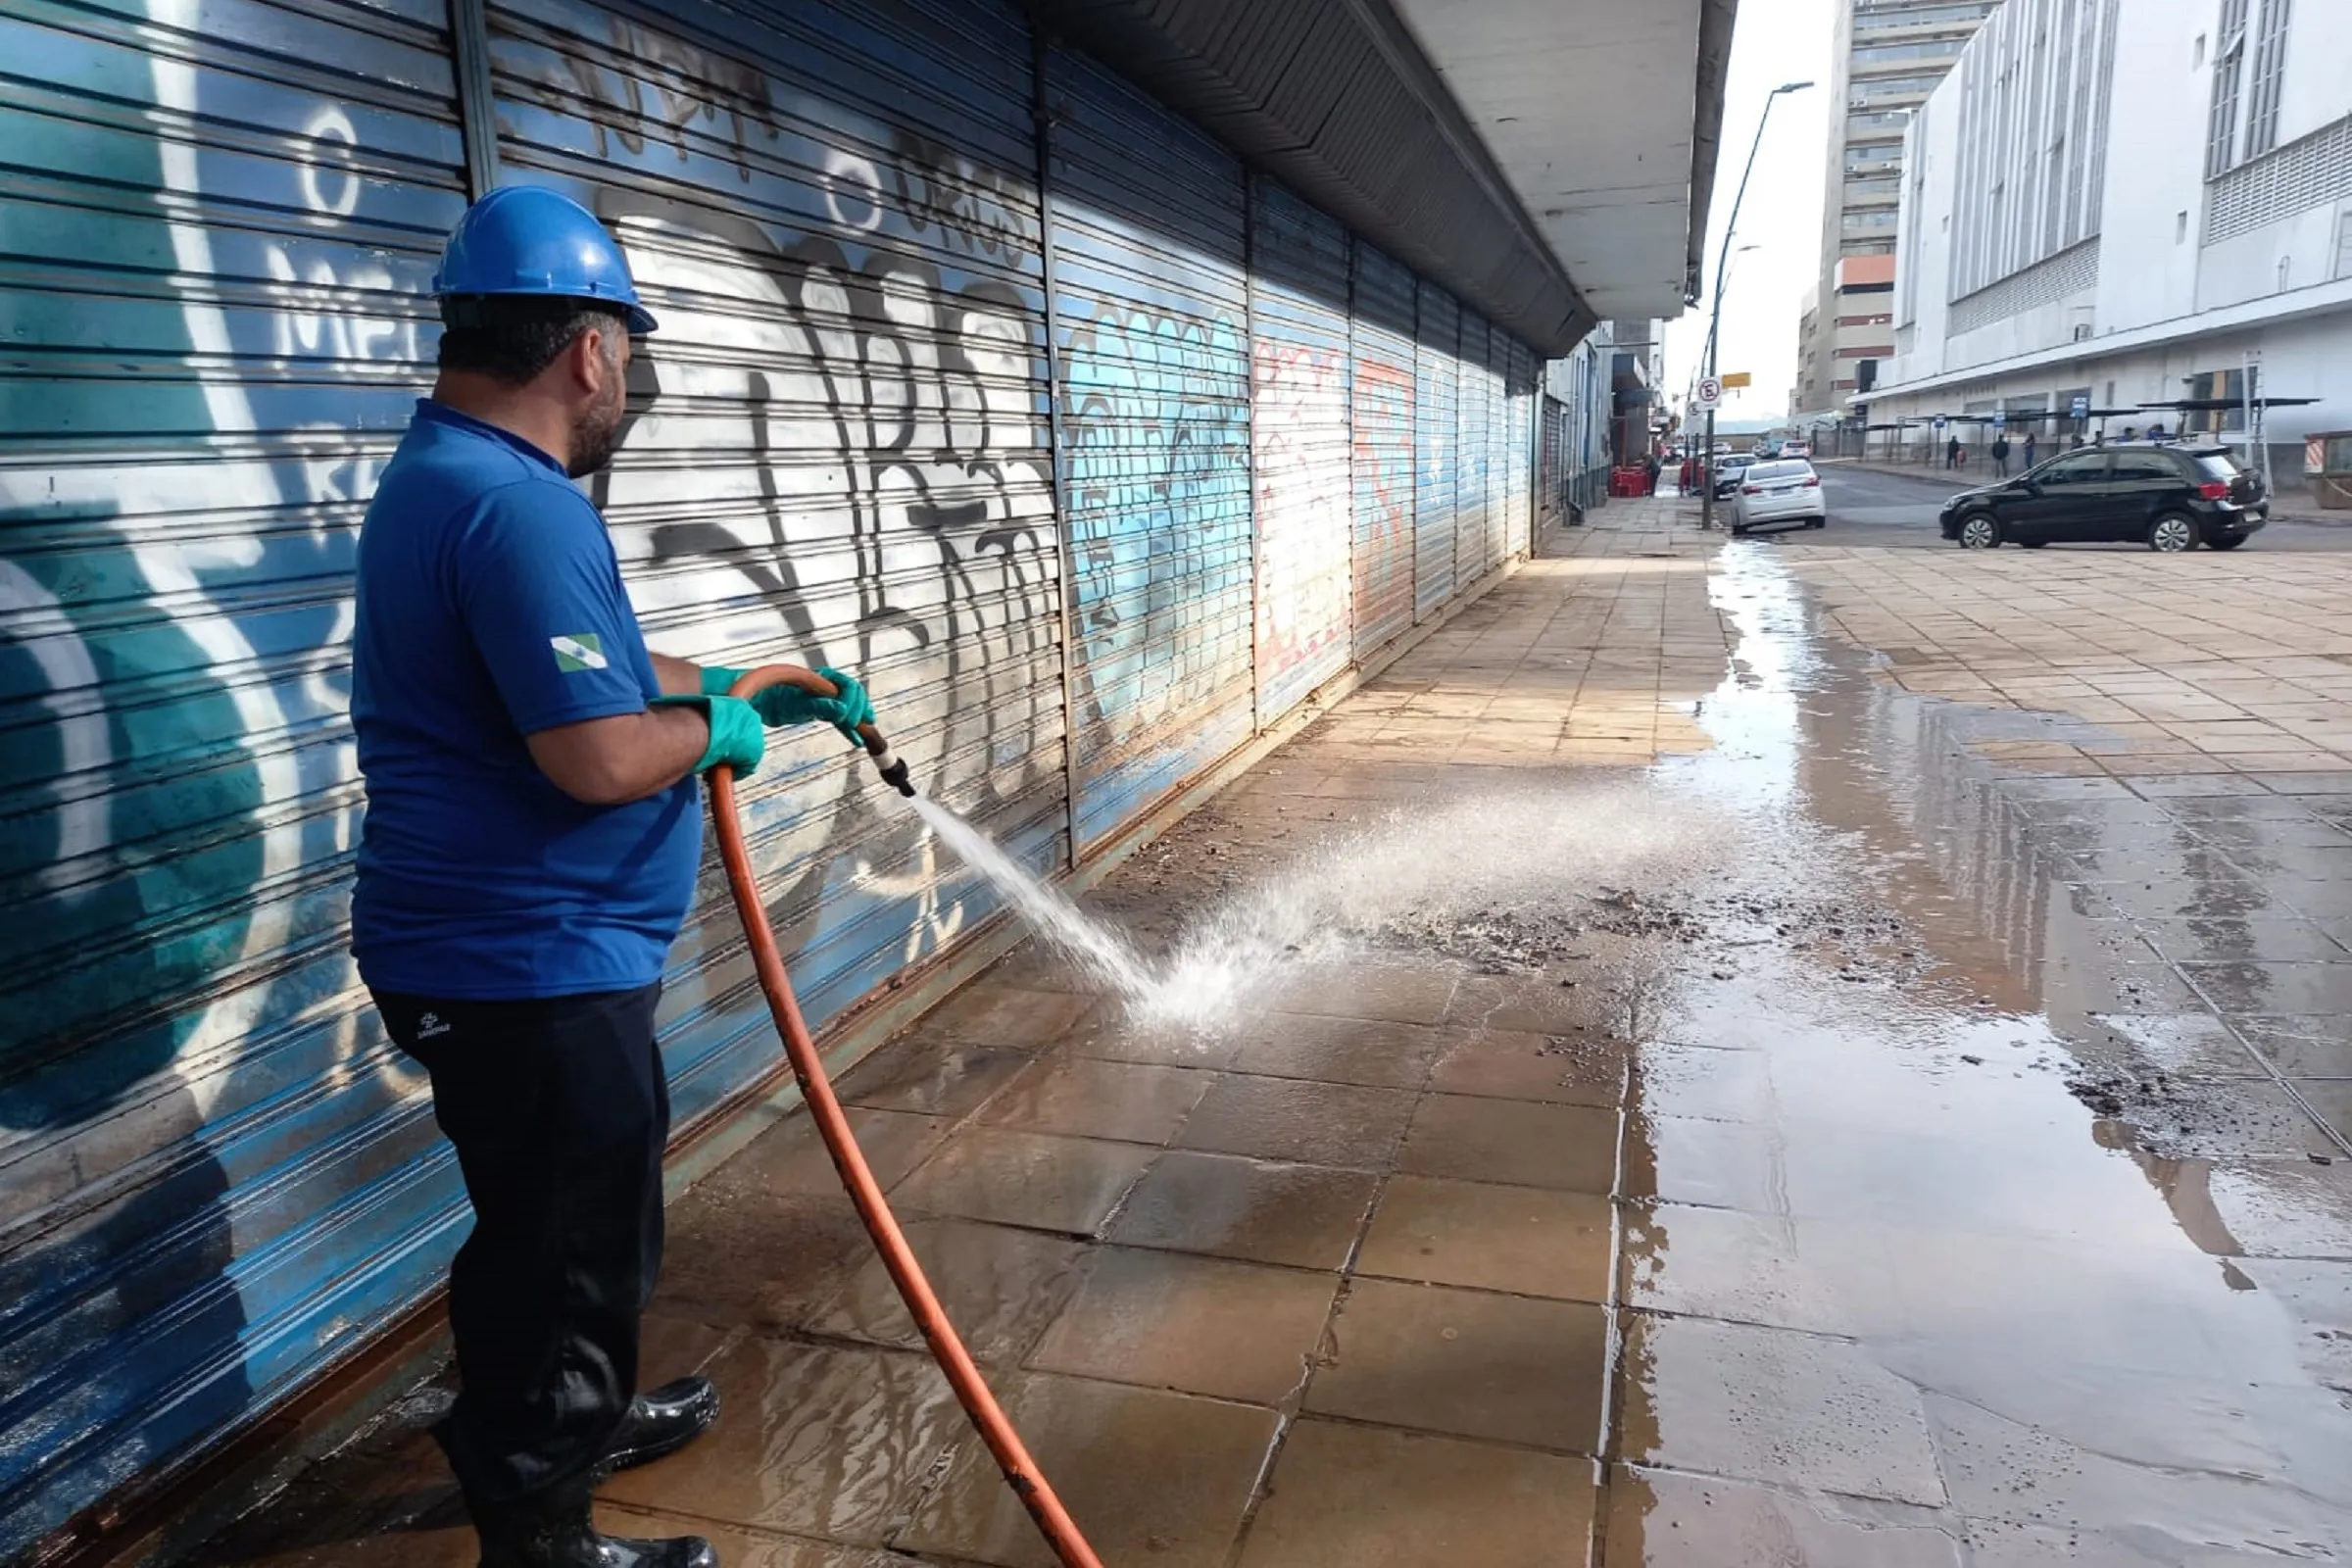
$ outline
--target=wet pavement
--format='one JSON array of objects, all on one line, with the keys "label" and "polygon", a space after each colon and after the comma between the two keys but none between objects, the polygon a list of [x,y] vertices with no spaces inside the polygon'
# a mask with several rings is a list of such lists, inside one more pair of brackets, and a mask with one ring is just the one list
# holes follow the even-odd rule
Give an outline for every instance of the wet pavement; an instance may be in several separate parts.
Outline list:
[{"label": "wet pavement", "polygon": [[[1614,502],[1114,876],[1087,905],[1201,992],[1236,984],[1238,1006],[1156,1023],[1170,1000],[1103,994],[1052,953],[1022,949],[843,1081],[863,1143],[949,1307],[1036,1453],[1107,1563],[1264,1568],[1515,1563],[1808,1568],[2332,1562],[2352,1551],[2352,563],[1781,549],[1699,534],[1676,501]],[[608,1529],[707,1533],[731,1566],[1038,1565],[1049,1561],[925,1356],[803,1119],[788,1119],[673,1206],[669,1260],[649,1328],[648,1381],[701,1367],[722,1388],[722,1424],[689,1451],[605,1488]],[[207,1564],[470,1564],[470,1544],[421,1422],[441,1396],[431,1388],[201,1555]]]}]

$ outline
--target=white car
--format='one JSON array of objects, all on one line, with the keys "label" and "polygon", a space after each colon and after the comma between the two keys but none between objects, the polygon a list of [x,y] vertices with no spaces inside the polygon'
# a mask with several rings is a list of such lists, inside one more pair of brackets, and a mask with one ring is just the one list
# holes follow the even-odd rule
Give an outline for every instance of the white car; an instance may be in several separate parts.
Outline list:
[{"label": "white car", "polygon": [[1780,446],[1779,455],[1782,459],[1810,459],[1810,446],[1808,442],[1797,440],[1785,442]]},{"label": "white car", "polygon": [[1754,464],[1743,471],[1734,500],[1733,534],[1743,534],[1751,528],[1768,523],[1791,523],[1816,529],[1827,525],[1826,502],[1818,473],[1808,461],[1783,459]]}]

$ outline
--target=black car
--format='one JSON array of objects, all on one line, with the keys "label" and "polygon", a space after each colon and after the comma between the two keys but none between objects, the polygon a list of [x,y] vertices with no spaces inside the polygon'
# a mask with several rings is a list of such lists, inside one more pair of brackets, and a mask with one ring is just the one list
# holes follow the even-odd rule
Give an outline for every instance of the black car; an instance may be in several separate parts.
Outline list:
[{"label": "black car", "polygon": [[2267,522],[2268,499],[2262,480],[2219,445],[2129,442],[2074,450],[2055,457],[2007,481],[1958,494],[1943,507],[1939,519],[1942,535],[1966,548],[1990,549],[2008,542],[2034,549],[2051,543],[2137,542],[2162,552],[2235,548]]}]

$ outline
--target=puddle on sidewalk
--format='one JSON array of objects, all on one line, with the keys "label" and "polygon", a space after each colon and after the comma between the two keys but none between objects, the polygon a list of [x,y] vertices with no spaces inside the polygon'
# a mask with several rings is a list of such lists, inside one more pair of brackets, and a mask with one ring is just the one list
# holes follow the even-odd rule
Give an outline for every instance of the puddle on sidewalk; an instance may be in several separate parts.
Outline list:
[{"label": "puddle on sidewalk", "polygon": [[[2245,896],[2196,827],[2233,814],[2173,814],[2128,792],[2001,771],[1970,743],[2042,721],[1911,695],[1871,679],[1869,656],[1816,636],[1801,590],[1765,553],[1733,548],[1715,592],[1741,634],[1731,677],[1695,706],[1717,748],[1659,766],[1660,791],[1741,814],[1750,837],[1662,996],[1659,1020],[1637,1059],[1627,1153],[1628,1207],[1620,1265],[1626,1327],[1605,1538],[1609,1564],[1949,1562],[2150,1564],[2339,1559],[2352,1550],[2352,1428],[2341,1341],[2352,1273],[2341,1147],[2132,923],[2142,881],[2202,921],[2209,940],[2274,910],[2273,899]],[[2144,859],[2107,900],[2083,897],[2083,858],[2124,848]],[[1740,1068],[1709,1075],[1694,1049],[1724,1052]],[[1792,905],[1827,911],[1802,928],[1780,916]]]}]

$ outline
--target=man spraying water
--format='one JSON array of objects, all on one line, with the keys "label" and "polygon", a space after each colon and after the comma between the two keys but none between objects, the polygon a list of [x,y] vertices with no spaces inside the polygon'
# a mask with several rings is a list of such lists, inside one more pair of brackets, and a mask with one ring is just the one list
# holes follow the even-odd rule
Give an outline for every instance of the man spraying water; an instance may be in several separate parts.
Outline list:
[{"label": "man spraying water", "polygon": [[621,1541],[595,1532],[589,1498],[605,1475],[677,1450],[717,1418],[716,1393],[699,1378],[637,1394],[639,1318],[661,1263],[667,1090],[653,1024],[664,959],[692,902],[702,845],[695,774],[721,762],[748,776],[761,760],[766,725],[828,721],[854,737],[874,713],[858,680],[825,668],[830,698],[779,683],[747,701],[726,695],[741,673],[651,654],[644,645],[601,514],[571,480],[608,465],[620,432],[631,335],[654,331],[618,247],[589,212],[549,190],[510,186],[475,202],[452,233],[433,283],[444,322],[439,378],[385,470],[359,537],[352,714],[368,802],[353,906],[354,955],[394,1043],[430,1071],[437,1121],[455,1146],[475,1220],[451,1268],[450,1308],[461,1393],[437,1431],[481,1540],[483,1568],[712,1568],[717,1557],[704,1540]]}]

